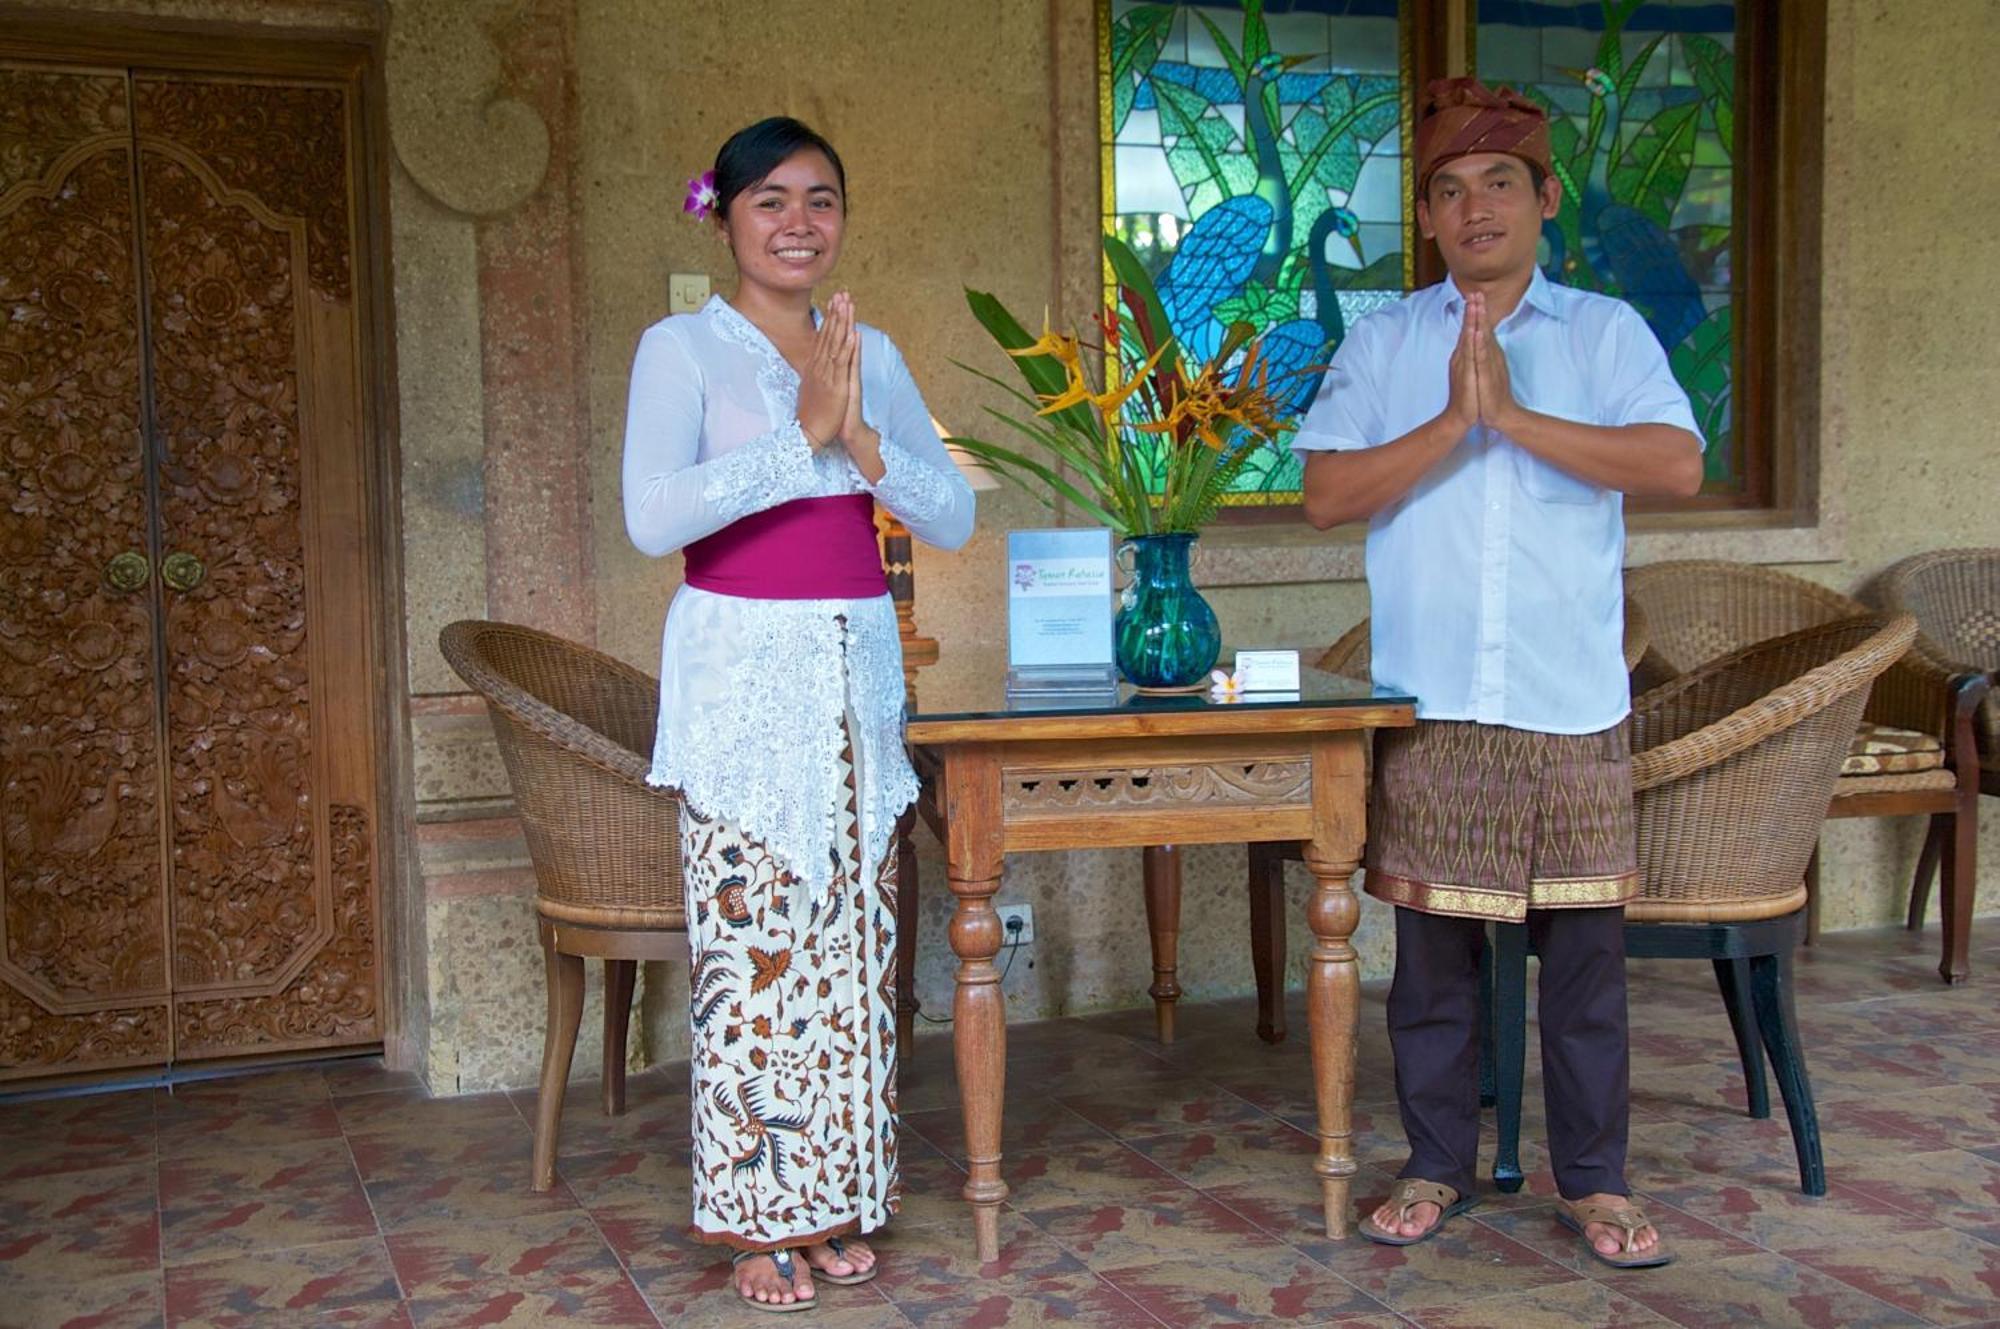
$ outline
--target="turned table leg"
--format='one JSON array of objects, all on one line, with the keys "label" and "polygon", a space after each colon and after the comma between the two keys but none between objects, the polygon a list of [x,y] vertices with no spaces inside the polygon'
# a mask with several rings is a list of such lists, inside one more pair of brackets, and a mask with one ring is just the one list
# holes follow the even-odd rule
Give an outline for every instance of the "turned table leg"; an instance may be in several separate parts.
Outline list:
[{"label": "turned table leg", "polygon": [[959,962],[954,1001],[954,1047],[966,1142],[968,1175],[962,1194],[972,1204],[977,1258],[984,1264],[999,1258],[998,1215],[1009,1189],[1000,1174],[1005,1057],[1005,1000],[994,961],[1004,934],[991,900],[1000,883],[1002,865],[999,766],[995,757],[976,752],[948,756],[943,785],[948,830],[948,884],[957,901],[948,936]]},{"label": "turned table leg", "polygon": [[1351,1108],[1354,1094],[1356,1035],[1359,993],[1358,959],[1349,939],[1359,919],[1359,903],[1349,884],[1358,862],[1321,859],[1309,848],[1305,861],[1315,880],[1315,891],[1308,907],[1308,922],[1314,937],[1308,972],[1308,1013],[1320,1148],[1315,1170],[1321,1179],[1327,1235],[1336,1239],[1348,1235],[1350,1224],[1350,1182],[1357,1169],[1352,1150]]},{"label": "turned table leg", "polygon": [[1155,1002],[1157,1035],[1162,1045],[1174,1042],[1176,1002],[1183,992],[1177,981],[1177,955],[1182,883],[1182,855],[1176,846],[1146,846],[1143,851],[1144,897],[1151,942],[1154,980],[1148,992]]}]

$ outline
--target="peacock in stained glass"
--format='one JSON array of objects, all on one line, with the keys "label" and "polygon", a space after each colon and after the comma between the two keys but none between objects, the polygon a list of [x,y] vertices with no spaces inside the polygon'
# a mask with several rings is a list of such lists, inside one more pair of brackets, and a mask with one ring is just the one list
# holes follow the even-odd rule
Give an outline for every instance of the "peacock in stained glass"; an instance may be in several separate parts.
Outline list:
[{"label": "peacock in stained glass", "polygon": [[[1606,289],[1627,299],[1643,316],[1664,348],[1673,349],[1708,315],[1699,287],[1682,262],[1680,251],[1667,231],[1651,216],[1611,195],[1610,171],[1621,150],[1622,99],[1616,82],[1598,67],[1574,72],[1604,109],[1598,134],[1588,145],[1592,162],[1579,199],[1581,246],[1589,266]],[[1561,275],[1567,257],[1562,229],[1550,223],[1543,228],[1552,253],[1547,271]]]}]

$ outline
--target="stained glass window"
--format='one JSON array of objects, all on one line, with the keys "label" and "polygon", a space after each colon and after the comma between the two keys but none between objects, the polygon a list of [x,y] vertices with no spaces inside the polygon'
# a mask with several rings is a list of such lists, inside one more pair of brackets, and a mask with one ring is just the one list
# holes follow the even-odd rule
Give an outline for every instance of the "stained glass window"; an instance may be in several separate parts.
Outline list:
[{"label": "stained glass window", "polygon": [[[1228,322],[1248,321],[1263,333],[1274,372],[1321,364],[1355,320],[1410,289],[1404,148],[1406,106],[1401,77],[1401,30],[1398,0],[1217,0],[1163,4],[1109,0],[1099,17],[1108,26],[1101,73],[1107,154],[1106,222],[1159,281],[1176,338],[1199,356],[1212,352]],[[1298,502],[1301,476],[1286,434],[1246,465],[1227,500],[1235,507],[1264,508]],[[1317,375],[1299,374],[1293,404],[1303,410],[1317,384]],[[1136,446],[1156,446],[1147,435],[1131,436]]]},{"label": "stained glass window", "polygon": [[1580,3],[1478,0],[1476,67],[1487,83],[1510,83],[1550,109],[1553,154],[1565,193],[1560,215],[1544,227],[1544,266],[1550,277],[1568,285],[1620,295],[1640,311],[1665,347],[1708,441],[1707,489],[1725,493],[1742,490],[1746,475],[1732,408],[1736,284],[1732,280],[1735,126],[1735,45],[1738,6],[1725,0],[1585,0]]}]

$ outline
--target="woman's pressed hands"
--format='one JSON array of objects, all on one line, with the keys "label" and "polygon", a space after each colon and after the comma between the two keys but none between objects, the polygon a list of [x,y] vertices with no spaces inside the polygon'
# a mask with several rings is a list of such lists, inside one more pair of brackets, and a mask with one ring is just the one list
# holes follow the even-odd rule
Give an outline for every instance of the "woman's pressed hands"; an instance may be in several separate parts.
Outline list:
[{"label": "woman's pressed hands", "polygon": [[851,296],[843,292],[835,294],[830,305],[841,309],[848,324],[854,328],[852,353],[850,357],[850,381],[846,412],[838,437],[853,463],[868,483],[873,484],[881,479],[885,471],[880,452],[881,439],[878,432],[866,423],[863,412],[863,400],[860,340],[855,323]]},{"label": "woman's pressed hands", "polygon": [[858,339],[854,328],[851,301],[842,292],[831,300],[817,330],[811,352],[801,370],[797,412],[798,422],[816,452],[839,438],[849,411],[849,397],[854,391]]}]

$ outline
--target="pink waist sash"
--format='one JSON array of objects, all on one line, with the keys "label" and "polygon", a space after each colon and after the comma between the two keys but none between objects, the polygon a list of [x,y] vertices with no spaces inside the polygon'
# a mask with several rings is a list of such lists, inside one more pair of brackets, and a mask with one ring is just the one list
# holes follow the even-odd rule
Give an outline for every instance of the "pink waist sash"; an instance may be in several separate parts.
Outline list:
[{"label": "pink waist sash", "polygon": [[740,519],[716,533],[684,547],[686,584],[714,593],[756,599],[866,599],[886,594],[887,586],[873,520],[873,499],[866,493],[790,501]]}]

